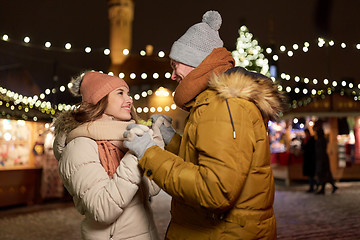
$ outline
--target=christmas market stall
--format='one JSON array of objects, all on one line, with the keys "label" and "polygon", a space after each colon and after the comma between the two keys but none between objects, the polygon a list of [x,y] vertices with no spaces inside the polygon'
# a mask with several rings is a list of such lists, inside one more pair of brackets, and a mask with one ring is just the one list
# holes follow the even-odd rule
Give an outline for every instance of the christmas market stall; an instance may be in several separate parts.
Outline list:
[{"label": "christmas market stall", "polygon": [[[22,204],[32,204],[40,202],[45,198],[49,196],[48,190],[55,191],[61,186],[61,195],[63,190],[62,184],[57,176],[57,164],[56,167],[56,173],[49,174],[49,170],[55,172],[55,168],[50,169],[48,165],[53,156],[52,151],[52,139],[53,135],[50,130],[51,117],[55,112],[50,103],[41,101],[36,97],[26,97],[1,87],[0,88],[0,143],[0,207]],[[55,176],[51,181],[52,186],[46,187],[46,178],[50,175]]]},{"label": "christmas market stall", "polygon": [[283,116],[282,121],[271,123],[269,129],[269,135],[271,147],[271,157],[272,167],[275,178],[284,180],[287,185],[291,185],[291,181],[298,180],[307,180],[302,171],[303,161],[303,155],[301,147],[302,140],[304,139],[304,129],[308,128],[313,136],[313,126],[315,122],[319,120],[323,122],[323,128],[328,141],[327,148],[327,152],[329,156],[331,170],[335,180],[356,180],[360,179],[360,102],[356,101],[352,98],[338,94],[333,94],[317,98],[309,99],[304,105],[294,108]]}]

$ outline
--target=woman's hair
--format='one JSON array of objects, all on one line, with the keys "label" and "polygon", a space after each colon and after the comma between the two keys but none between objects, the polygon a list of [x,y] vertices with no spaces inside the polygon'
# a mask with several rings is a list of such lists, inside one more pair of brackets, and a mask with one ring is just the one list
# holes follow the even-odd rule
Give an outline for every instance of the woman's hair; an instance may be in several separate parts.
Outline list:
[{"label": "woman's hair", "polygon": [[[108,104],[108,95],[104,96],[97,104],[93,104],[85,102],[81,102],[78,107],[73,110],[68,111],[64,112],[57,116],[54,122],[55,130],[55,136],[64,131],[68,133],[80,125],[85,123],[94,121],[102,117]],[[138,119],[139,120],[134,107],[132,105],[131,110],[131,119],[138,123]]]},{"label": "woman's hair", "polygon": [[96,104],[95,105],[90,103],[84,102],[81,103],[78,108],[71,112],[72,117],[78,122],[80,123],[84,123],[88,122],[93,121],[101,117],[105,111],[106,108],[108,103],[108,96],[106,96],[103,98]]},{"label": "woman's hair", "polygon": [[[93,104],[85,102],[82,102],[79,107],[74,111],[73,111],[71,115],[73,116],[76,121],[82,124],[83,123],[94,121],[98,119],[103,115],[108,104],[108,95],[107,95],[101,99],[97,104]],[[131,119],[135,120],[137,123],[138,119],[138,118],[134,108],[132,105],[131,110]]]}]

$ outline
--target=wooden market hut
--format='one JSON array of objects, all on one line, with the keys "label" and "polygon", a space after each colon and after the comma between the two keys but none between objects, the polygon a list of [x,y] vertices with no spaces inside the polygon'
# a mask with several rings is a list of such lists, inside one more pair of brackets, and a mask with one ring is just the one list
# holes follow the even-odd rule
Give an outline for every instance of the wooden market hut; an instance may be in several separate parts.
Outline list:
[{"label": "wooden market hut", "polygon": [[[360,101],[355,101],[354,98],[334,93],[333,94],[325,96],[321,98],[313,98],[309,103],[292,109],[283,115],[283,120],[287,122],[286,127],[285,135],[287,150],[284,154],[272,154],[273,160],[273,164],[272,165],[275,178],[284,179],[287,185],[291,184],[291,181],[308,179],[302,175],[302,158],[289,153],[290,134],[293,118],[323,119],[327,124],[328,128],[326,133],[328,137],[328,147],[327,151],[329,156],[331,170],[335,180],[356,180],[360,179]],[[355,139],[354,154],[354,160],[351,162],[347,162],[346,165],[340,166],[339,161],[339,145],[338,140],[339,132],[341,132],[341,126],[339,126],[339,119],[352,118],[354,123],[351,130],[354,130]]]}]

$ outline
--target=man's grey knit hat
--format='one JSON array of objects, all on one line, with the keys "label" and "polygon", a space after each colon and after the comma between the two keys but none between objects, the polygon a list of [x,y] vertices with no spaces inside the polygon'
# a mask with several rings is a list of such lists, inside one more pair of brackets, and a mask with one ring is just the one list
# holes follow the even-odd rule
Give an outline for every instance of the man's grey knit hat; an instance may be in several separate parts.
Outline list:
[{"label": "man's grey knit hat", "polygon": [[220,38],[218,30],[219,30],[222,23],[222,19],[220,14],[216,11],[207,11],[203,16],[201,24],[200,22],[190,27],[183,36],[180,37],[172,46],[169,57],[174,60],[193,67],[197,67],[215,48],[223,47],[223,42]]}]

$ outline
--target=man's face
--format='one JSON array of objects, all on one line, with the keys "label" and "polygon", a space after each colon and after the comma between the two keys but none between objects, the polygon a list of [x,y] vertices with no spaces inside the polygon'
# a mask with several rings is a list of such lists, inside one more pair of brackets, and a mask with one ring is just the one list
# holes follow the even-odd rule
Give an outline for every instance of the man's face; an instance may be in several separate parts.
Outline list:
[{"label": "man's face", "polygon": [[194,67],[189,66],[182,63],[178,62],[174,60],[171,60],[171,66],[173,70],[171,77],[172,80],[176,80],[178,83],[190,73],[194,68]]}]

